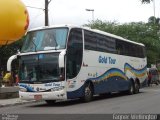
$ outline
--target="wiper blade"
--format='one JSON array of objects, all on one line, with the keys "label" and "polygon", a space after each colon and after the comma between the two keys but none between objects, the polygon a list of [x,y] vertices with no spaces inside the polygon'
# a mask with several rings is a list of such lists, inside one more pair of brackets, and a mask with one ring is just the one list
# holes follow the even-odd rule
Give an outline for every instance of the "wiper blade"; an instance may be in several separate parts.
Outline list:
[{"label": "wiper blade", "polygon": [[35,53],[37,50],[37,46],[34,41],[36,39],[32,39],[32,42],[35,48]]},{"label": "wiper blade", "polygon": [[53,38],[55,42],[55,50],[57,50],[58,43],[57,42],[55,36],[53,36]]}]

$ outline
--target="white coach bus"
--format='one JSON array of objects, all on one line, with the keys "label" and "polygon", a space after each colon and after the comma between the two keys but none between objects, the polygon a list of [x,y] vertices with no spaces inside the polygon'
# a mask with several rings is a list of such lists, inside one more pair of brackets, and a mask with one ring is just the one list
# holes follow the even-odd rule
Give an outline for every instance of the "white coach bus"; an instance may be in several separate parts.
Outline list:
[{"label": "white coach bus", "polygon": [[19,75],[20,83],[19,81],[20,90],[19,92],[20,98],[28,100],[40,100],[40,99],[44,100],[48,103],[53,103],[57,100],[65,100],[79,98],[83,98],[83,100],[87,102],[92,100],[94,94],[102,94],[114,92],[118,92],[125,91],[131,94],[138,93],[140,88],[146,83],[147,75],[147,62],[145,54],[145,47],[143,44],[127,40],[121,37],[98,30],[80,27],[65,25],[62,26],[44,27],[32,30],[27,33],[21,52],[17,54],[17,58],[19,61]]}]

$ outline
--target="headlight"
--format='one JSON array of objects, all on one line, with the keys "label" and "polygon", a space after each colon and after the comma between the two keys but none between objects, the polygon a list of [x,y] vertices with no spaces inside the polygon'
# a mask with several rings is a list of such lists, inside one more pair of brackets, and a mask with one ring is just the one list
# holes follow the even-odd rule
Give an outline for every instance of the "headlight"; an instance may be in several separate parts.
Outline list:
[{"label": "headlight", "polygon": [[19,91],[23,92],[27,92],[27,89],[23,87],[20,87]]}]

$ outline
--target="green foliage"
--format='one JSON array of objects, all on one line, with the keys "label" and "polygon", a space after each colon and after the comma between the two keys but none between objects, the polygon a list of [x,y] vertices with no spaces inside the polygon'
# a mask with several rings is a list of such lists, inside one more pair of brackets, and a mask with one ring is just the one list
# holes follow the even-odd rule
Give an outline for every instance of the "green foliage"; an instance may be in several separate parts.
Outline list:
[{"label": "green foliage", "polygon": [[[134,22],[122,24],[120,24],[116,22],[108,22],[104,21],[104,22],[100,20],[93,21],[86,25],[84,26],[92,27],[90,28],[97,29],[114,34],[130,40],[138,42],[145,44],[146,48],[148,65],[149,66],[152,64],[154,64],[156,60],[160,59],[160,52],[159,54],[160,48],[160,36],[159,29],[160,27],[159,22],[159,18],[153,19],[153,17],[150,17],[148,23],[138,22]],[[156,20],[156,23],[153,21]]]},{"label": "green foliage", "polygon": [[17,49],[18,51],[22,46],[23,41],[24,37],[23,38],[9,45],[0,46],[0,71],[1,69],[6,70],[6,66],[8,58],[13,55],[17,53]]},{"label": "green foliage", "polygon": [[[150,64],[154,64],[156,60],[160,60],[160,22],[160,18],[156,18],[152,16],[148,19],[148,23],[140,22],[133,22],[129,23],[121,24],[115,21],[111,22],[98,20],[90,22],[89,24],[83,25],[94,29],[97,29],[114,34],[120,36],[121,36],[127,39],[145,44],[147,53],[147,56],[148,66],[150,66]],[[6,64],[9,57],[17,53],[17,50],[21,48],[24,37],[22,39],[12,44],[5,46],[0,46],[0,68],[6,69]]]},{"label": "green foliage", "polygon": [[154,0],[141,0],[142,3],[149,3]]}]

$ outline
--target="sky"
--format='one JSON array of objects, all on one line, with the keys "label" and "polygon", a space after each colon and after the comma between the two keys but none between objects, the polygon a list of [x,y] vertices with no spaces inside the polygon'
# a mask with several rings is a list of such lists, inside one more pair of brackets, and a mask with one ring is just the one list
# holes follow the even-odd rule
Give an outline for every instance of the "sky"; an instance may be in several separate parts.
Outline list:
[{"label": "sky", "polygon": [[[86,11],[86,9],[94,9],[94,20],[98,19],[104,21],[115,21],[119,23],[139,22],[140,21],[147,22],[149,17],[154,15],[153,4],[154,3],[148,4],[142,4],[140,0],[52,0],[49,5],[49,23],[50,25],[61,24],[66,24],[83,25],[89,23],[89,21],[92,21],[92,12]],[[29,12],[30,20],[30,24],[29,29],[35,27],[44,26],[44,12],[43,10],[27,7],[27,8]],[[40,8],[44,8],[44,1],[46,0],[22,0],[22,1],[26,6],[30,6]],[[155,0],[155,15],[156,17],[160,17],[160,0]]]}]

